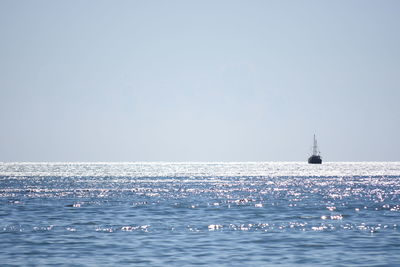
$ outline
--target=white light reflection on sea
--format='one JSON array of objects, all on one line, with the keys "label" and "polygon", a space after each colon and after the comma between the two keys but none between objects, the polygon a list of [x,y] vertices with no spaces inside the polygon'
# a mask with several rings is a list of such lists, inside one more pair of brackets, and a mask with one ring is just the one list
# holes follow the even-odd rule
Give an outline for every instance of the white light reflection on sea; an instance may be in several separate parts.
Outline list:
[{"label": "white light reflection on sea", "polygon": [[[15,258],[28,259],[13,247],[22,247],[33,251],[40,242],[42,254],[55,255],[52,263],[59,264],[58,259],[67,260],[61,247],[67,247],[82,259],[97,265],[103,263],[77,252],[83,250],[100,258],[109,265],[118,265],[121,258],[128,262],[132,255],[123,251],[139,254],[155,265],[167,265],[172,262],[184,264],[175,251],[179,248],[180,252],[195,258],[197,254],[204,255],[204,264],[221,263],[235,263],[229,260],[238,256],[248,259],[247,263],[254,265],[283,262],[289,265],[296,265],[296,258],[307,255],[311,260],[306,263],[321,265],[325,262],[327,255],[333,255],[331,259],[335,265],[343,265],[358,257],[362,257],[370,263],[382,263],[364,253],[366,247],[374,248],[389,259],[400,240],[397,226],[400,213],[400,163],[327,163],[317,166],[300,163],[252,163],[136,163],[0,163],[0,231],[2,235],[1,254],[3,260],[13,263]],[[275,253],[268,254],[269,247],[278,248],[288,259],[284,259]],[[258,255],[269,254],[266,258],[249,258],[245,251]],[[32,254],[29,259],[39,263],[39,255]],[[110,253],[115,257],[102,259],[103,253]],[[210,246],[216,253],[210,258]],[[325,257],[315,258],[320,253]],[[385,263],[394,263],[388,259]],[[156,258],[161,253],[164,257]]]}]

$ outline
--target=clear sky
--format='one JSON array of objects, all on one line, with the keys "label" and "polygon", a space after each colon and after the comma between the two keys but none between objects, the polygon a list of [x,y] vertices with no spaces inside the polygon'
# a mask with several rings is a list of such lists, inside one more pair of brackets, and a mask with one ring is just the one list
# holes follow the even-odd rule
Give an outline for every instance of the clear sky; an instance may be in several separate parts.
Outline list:
[{"label": "clear sky", "polygon": [[400,1],[281,1],[232,0],[172,1],[51,1],[0,1],[0,161],[306,161],[312,144],[312,135],[316,133],[324,161],[400,161]]}]

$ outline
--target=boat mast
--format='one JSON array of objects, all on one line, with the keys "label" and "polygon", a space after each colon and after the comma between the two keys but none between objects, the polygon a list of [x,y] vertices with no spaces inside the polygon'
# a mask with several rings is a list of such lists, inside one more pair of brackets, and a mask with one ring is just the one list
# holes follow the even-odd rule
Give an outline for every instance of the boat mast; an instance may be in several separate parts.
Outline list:
[{"label": "boat mast", "polygon": [[314,135],[313,150],[313,155],[318,155],[317,141],[315,137],[315,133]]}]

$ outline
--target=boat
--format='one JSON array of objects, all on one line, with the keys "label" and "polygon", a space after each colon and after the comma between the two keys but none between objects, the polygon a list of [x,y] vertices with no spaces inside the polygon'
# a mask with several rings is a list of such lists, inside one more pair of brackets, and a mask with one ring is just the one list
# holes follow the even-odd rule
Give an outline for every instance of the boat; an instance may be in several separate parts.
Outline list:
[{"label": "boat", "polygon": [[314,137],[312,150],[312,154],[308,159],[308,163],[311,164],[322,164],[322,160],[320,155],[320,151],[318,150],[317,141],[314,133]]}]

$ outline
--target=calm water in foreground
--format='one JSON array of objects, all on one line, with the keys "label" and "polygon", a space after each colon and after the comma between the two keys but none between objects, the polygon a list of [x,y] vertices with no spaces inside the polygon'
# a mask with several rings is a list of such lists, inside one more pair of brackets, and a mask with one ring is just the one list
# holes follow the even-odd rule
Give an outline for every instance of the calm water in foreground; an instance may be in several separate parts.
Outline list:
[{"label": "calm water in foreground", "polygon": [[0,265],[106,265],[110,266],[127,265],[143,266],[154,265],[275,265],[388,266],[400,265],[400,163],[335,163],[309,165],[305,163],[0,163]]}]

